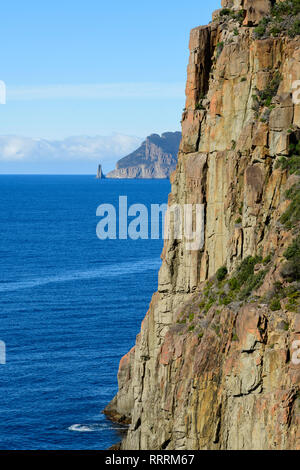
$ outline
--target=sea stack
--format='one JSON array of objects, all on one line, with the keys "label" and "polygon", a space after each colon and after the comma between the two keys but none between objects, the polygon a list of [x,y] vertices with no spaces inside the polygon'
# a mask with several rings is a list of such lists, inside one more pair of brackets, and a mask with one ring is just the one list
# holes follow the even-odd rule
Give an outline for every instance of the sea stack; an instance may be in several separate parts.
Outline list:
[{"label": "sea stack", "polygon": [[97,174],[96,178],[99,179],[104,179],[105,177],[102,170],[102,166],[100,163],[98,166]]}]

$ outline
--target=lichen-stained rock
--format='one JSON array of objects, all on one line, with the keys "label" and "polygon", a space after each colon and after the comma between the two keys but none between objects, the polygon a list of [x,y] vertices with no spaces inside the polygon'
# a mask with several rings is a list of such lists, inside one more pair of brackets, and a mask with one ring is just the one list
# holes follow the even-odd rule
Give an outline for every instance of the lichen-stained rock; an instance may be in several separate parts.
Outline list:
[{"label": "lichen-stained rock", "polygon": [[121,359],[119,366],[118,377],[118,382],[120,391],[119,396],[114,399],[105,409],[105,414],[111,419],[118,422],[126,424],[131,422],[131,411],[134,405],[133,392],[132,394],[131,382],[133,373],[132,366],[134,360],[135,346]]},{"label": "lichen-stained rock", "polygon": [[222,6],[225,8],[231,8],[235,10],[243,9],[245,13],[244,25],[250,26],[257,25],[261,19],[269,13],[271,8],[272,3],[271,0],[222,0]]},{"label": "lichen-stained rock", "polygon": [[[290,175],[277,164],[281,158],[289,155],[292,139],[299,139],[300,107],[292,98],[294,80],[300,80],[300,38],[283,36],[255,39],[254,27],[269,10],[271,2],[262,0],[222,0],[222,8],[244,11],[244,21],[234,19],[232,12],[215,12],[211,25],[192,29],[186,93],[187,98],[182,120],[182,136],[177,167],[171,178],[172,188],[168,205],[202,204],[204,208],[204,224],[199,229],[204,238],[204,245],[196,251],[187,250],[185,238],[165,240],[158,286],[132,352],[121,362],[119,376],[119,392],[107,409],[132,421],[129,430],[121,445],[122,449],[162,449],[166,450],[221,449],[300,449],[300,410],[299,406],[300,366],[291,360],[294,342],[300,340],[300,320],[293,303],[297,294],[271,304],[284,282],[281,270],[284,263],[284,254],[293,237],[293,232],[283,225],[281,218],[290,204],[285,192],[296,185],[300,176]],[[249,257],[256,257],[258,261],[246,279],[253,286],[233,299],[236,272]],[[216,270],[226,266],[233,290],[227,284],[216,280]],[[218,299],[214,290],[216,284],[219,290]],[[228,14],[227,23],[223,18]]]},{"label": "lichen-stained rock", "polygon": [[246,11],[246,16],[243,24],[246,25],[250,26],[257,25],[261,19],[267,15],[270,11],[271,7],[271,0],[245,0],[244,5],[244,7]]}]

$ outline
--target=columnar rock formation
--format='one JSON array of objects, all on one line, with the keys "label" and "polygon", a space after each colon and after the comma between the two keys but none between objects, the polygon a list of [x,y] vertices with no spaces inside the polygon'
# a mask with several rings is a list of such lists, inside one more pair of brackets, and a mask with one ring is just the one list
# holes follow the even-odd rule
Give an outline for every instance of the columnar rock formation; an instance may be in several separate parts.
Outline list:
[{"label": "columnar rock formation", "polygon": [[169,204],[199,203],[205,205],[205,242],[202,251],[187,251],[184,240],[166,240],[163,251],[158,290],[154,295],[134,348],[121,360],[118,378],[120,391],[105,411],[112,418],[131,422],[130,428],[121,445],[123,449],[300,449],[300,405],[299,401],[300,365],[292,359],[294,341],[300,340],[300,316],[298,308],[299,284],[299,269],[287,264],[300,251],[296,241],[300,221],[290,207],[299,200],[299,175],[291,167],[292,160],[299,167],[299,154],[290,158],[291,148],[296,148],[300,134],[300,106],[292,101],[293,83],[300,78],[300,38],[281,34],[257,39],[255,28],[263,16],[269,13],[273,2],[266,0],[223,0],[223,10],[214,13],[212,22],[207,26],[195,28],[191,33],[185,109],[182,122],[182,137],[177,168],[172,177],[172,192],[169,198]]},{"label": "columnar rock formation", "polygon": [[148,137],[136,151],[118,161],[116,165],[116,169],[105,176],[108,178],[113,178],[120,179],[124,178],[129,179],[134,179],[138,178],[145,179],[162,179],[169,178],[171,173],[175,170],[177,162],[177,157],[181,136],[181,132],[166,132],[161,135],[153,134]]},{"label": "columnar rock formation", "polygon": [[98,167],[97,171],[97,175],[96,178],[99,179],[104,179],[105,177],[102,170],[102,165],[99,164]]}]

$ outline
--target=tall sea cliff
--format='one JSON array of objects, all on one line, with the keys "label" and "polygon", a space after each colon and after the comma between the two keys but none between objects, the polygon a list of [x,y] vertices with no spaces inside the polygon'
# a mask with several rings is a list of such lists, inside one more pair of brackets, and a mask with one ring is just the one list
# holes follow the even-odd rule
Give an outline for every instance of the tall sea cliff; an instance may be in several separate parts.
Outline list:
[{"label": "tall sea cliff", "polygon": [[185,108],[182,120],[182,136],[177,167],[171,178],[172,186],[168,204],[203,204],[205,208],[204,246],[198,251],[186,251],[185,240],[165,240],[158,286],[133,348],[121,361],[118,375],[119,392],[105,410],[112,418],[132,423],[120,448],[133,450],[144,449],[300,449],[300,365],[295,361],[293,347],[300,338],[299,289],[300,272],[299,205],[300,105],[295,96],[295,82],[300,79],[299,1],[282,2],[264,0],[222,0],[222,9],[214,13],[211,24],[191,30]]}]

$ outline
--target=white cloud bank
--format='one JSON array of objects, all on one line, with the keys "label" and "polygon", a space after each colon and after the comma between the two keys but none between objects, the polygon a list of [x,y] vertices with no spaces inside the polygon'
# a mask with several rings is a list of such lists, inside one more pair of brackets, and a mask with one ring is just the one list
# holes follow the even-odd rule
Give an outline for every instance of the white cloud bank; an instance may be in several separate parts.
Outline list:
[{"label": "white cloud bank", "polygon": [[121,157],[129,153],[140,145],[142,139],[138,137],[118,134],[111,136],[94,136],[96,137],[82,136],[70,137],[60,141],[53,141],[41,139],[33,139],[17,136],[0,136],[0,161],[25,160],[32,160],[44,158],[49,159],[49,158],[70,160],[79,159],[102,160],[109,160],[113,157]]},{"label": "white cloud bank", "polygon": [[72,169],[72,162],[78,165],[82,162],[86,163],[91,168],[96,168],[96,163],[101,163],[109,169],[113,168],[116,161],[136,149],[141,143],[143,139],[138,137],[119,134],[115,134],[111,136],[77,136],[55,141],[40,139],[34,139],[18,136],[0,136],[0,172],[9,164],[18,164],[25,168],[30,162],[30,168],[38,167],[40,172],[43,168],[43,163],[50,163],[58,168],[62,164],[69,165]]},{"label": "white cloud bank", "polygon": [[69,99],[89,99],[93,100],[136,99],[183,99],[185,91],[185,84],[180,82],[168,83],[152,82],[121,83],[79,84],[63,84],[36,86],[22,86],[10,87],[8,83],[6,84],[7,90],[7,101],[42,100]]}]

